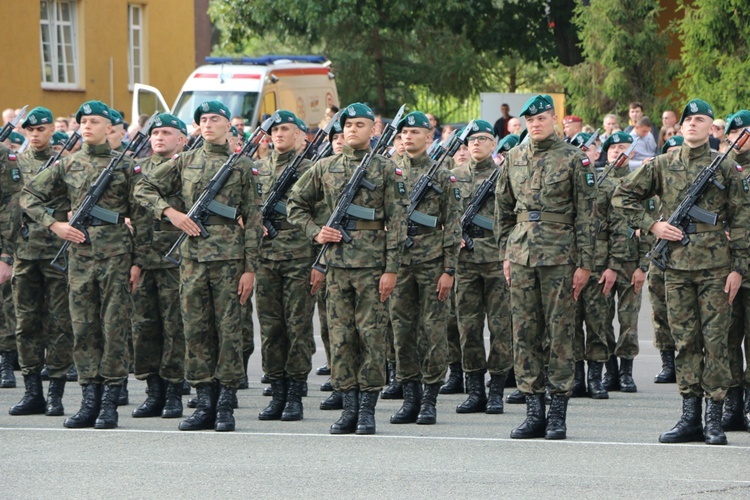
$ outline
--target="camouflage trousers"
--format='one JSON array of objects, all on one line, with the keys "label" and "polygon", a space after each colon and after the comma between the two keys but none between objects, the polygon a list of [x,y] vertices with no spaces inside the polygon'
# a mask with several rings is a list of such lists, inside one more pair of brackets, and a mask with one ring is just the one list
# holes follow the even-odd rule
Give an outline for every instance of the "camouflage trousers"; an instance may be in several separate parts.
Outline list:
[{"label": "camouflage trousers", "polygon": [[532,267],[511,263],[511,285],[510,289],[513,338],[514,370],[519,390],[525,394],[543,394],[545,390],[545,366],[547,368],[551,394],[568,394],[572,388],[575,359],[574,355],[575,305],[572,292],[572,282],[575,266],[569,265]]},{"label": "camouflage trousers", "polygon": [[447,333],[448,353],[447,360],[449,364],[460,363],[462,362],[461,341],[458,324],[456,294],[456,287],[454,286],[450,293],[449,302],[450,300],[447,327]]},{"label": "camouflage trousers", "polygon": [[[638,318],[640,310],[642,295],[635,293],[635,289],[631,282],[632,276],[638,266],[638,262],[622,262],[614,270],[617,274],[617,278],[611,293],[616,294],[617,302],[612,301],[608,317],[607,341],[609,348],[609,352],[620,358],[633,360],[639,352],[638,333]],[[616,342],[613,323],[616,309],[620,330]]]},{"label": "camouflage trousers", "polygon": [[[488,370],[491,375],[507,376],[513,365],[512,332],[509,290],[503,273],[502,262],[480,264],[462,263],[457,273],[457,294],[458,325],[460,333],[463,371],[467,373],[484,373]],[[485,349],[484,338],[485,316],[490,334],[490,351],[488,356]]]},{"label": "camouflage trousers", "polygon": [[387,313],[388,318],[387,319],[386,342],[386,358],[388,363],[395,365],[396,363],[396,356],[395,351],[393,329],[390,317],[390,313]]},{"label": "camouflage trousers", "polygon": [[715,401],[724,400],[731,378],[728,357],[728,340],[731,317],[731,307],[723,290],[729,270],[715,269],[695,271],[681,271],[667,268],[665,277],[668,317],[677,352],[675,362],[677,382],[680,394],[684,397],[702,397],[706,395]]},{"label": "camouflage trousers", "polygon": [[312,367],[311,363],[314,344],[312,322],[316,298],[310,294],[310,258],[280,261],[262,259],[256,275],[256,285],[255,296],[260,329],[263,371],[270,380],[291,379],[305,382]]},{"label": "camouflage trousers", "polygon": [[613,329],[610,316],[613,300],[612,294],[603,295],[603,284],[598,283],[601,278],[601,272],[592,272],[586,285],[582,291],[576,304],[575,351],[575,361],[583,361],[606,362],[610,356],[611,352],[608,346],[608,332]]},{"label": "camouflage trousers", "polygon": [[78,373],[79,384],[101,383],[120,386],[128,377],[129,354],[127,344],[133,305],[129,282],[131,263],[130,253],[102,259],[77,256],[71,252],[69,259],[69,303],[74,339],[73,355]]},{"label": "camouflage trousers", "polygon": [[244,368],[242,357],[242,311],[237,291],[240,278],[244,271],[244,260],[232,260],[205,262],[183,259],[180,271],[180,299],[186,347],[185,372],[185,379],[193,386],[218,380],[223,385],[230,388],[236,388],[242,380]]},{"label": "camouflage trousers", "polygon": [[655,348],[661,351],[674,351],[675,347],[674,340],[671,333],[667,312],[664,272],[654,265],[651,264],[647,278],[649,298],[652,310],[652,320],[654,331],[654,337],[653,344]]},{"label": "camouflage trousers", "polygon": [[11,281],[10,280],[0,286],[0,318],[0,351],[16,351],[16,320],[15,311],[13,303],[13,295]]},{"label": "camouflage trousers", "polygon": [[181,383],[184,378],[185,344],[179,301],[180,268],[165,269],[146,269],[142,270],[138,288],[133,298],[135,308],[132,320],[135,377],[139,380],[145,380],[151,375],[157,375],[171,383]]},{"label": "camouflage trousers", "polygon": [[330,366],[331,362],[330,337],[327,319],[327,312],[326,299],[327,289],[326,289],[325,280],[316,294],[316,299],[318,316],[320,327],[320,335],[324,348],[327,366]]},{"label": "camouflage trousers", "polygon": [[331,350],[331,381],[335,390],[340,391],[356,390],[365,391],[379,391],[385,383],[385,338],[387,327],[387,312],[386,305],[380,301],[379,282],[383,271],[379,268],[339,268],[329,267],[327,275],[327,311]]},{"label": "camouflage trousers", "polygon": [[439,279],[444,271],[442,257],[423,263],[401,267],[399,271],[396,286],[389,300],[390,317],[393,329],[396,360],[396,375],[399,382],[414,381],[430,385],[443,382],[447,368],[447,322],[450,305],[447,301],[438,301],[436,289]]},{"label": "camouflage trousers", "polygon": [[253,307],[252,300],[248,300],[245,304],[240,306],[242,319],[241,329],[242,333],[242,349],[243,355],[248,357],[251,356],[255,349],[254,336]]},{"label": "camouflage trousers", "polygon": [[14,303],[16,314],[16,339],[20,365],[24,375],[40,374],[46,362],[50,378],[61,378],[65,376],[73,364],[73,333],[69,307],[67,274],[58,271],[49,265],[51,259],[37,260],[16,259],[13,270],[12,286]]},{"label": "camouflage trousers", "polygon": [[730,387],[750,387],[750,370],[746,369],[750,366],[750,331],[750,283],[745,282],[743,277],[743,284],[732,306],[732,320],[729,332],[728,345],[729,364],[731,376]]}]

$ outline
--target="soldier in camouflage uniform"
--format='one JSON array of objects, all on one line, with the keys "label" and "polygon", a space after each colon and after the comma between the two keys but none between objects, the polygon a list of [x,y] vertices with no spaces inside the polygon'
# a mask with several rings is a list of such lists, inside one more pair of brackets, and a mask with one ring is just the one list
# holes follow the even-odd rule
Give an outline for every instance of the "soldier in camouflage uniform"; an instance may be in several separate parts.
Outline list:
[{"label": "soldier in camouflage uniform", "polygon": [[[63,422],[66,427],[115,428],[118,420],[116,406],[121,387],[128,374],[129,354],[127,348],[127,337],[132,309],[131,293],[135,292],[139,279],[149,231],[147,215],[134,200],[132,191],[141,170],[126,158],[113,172],[113,178],[96,205],[118,214],[117,224],[96,220],[86,229],[89,236],[60,220],[47,210],[51,203],[61,207],[68,202],[74,214],[86,196],[89,187],[116,156],[107,143],[106,136],[111,127],[109,107],[98,101],[90,101],[83,104],[76,115],[85,145],[82,150],[59,161],[26,183],[21,202],[26,214],[43,227],[48,228],[61,238],[72,242],[69,253],[69,304],[74,336],[74,357],[83,391],[83,400],[79,412]],[[134,240],[124,221],[129,216],[137,236]]]},{"label": "soldier in camouflage uniform", "polygon": [[[140,283],[134,298],[135,309],[132,321],[135,378],[147,382],[147,399],[131,413],[134,418],[154,417],[179,418],[183,415],[182,398],[182,386],[184,379],[185,341],[179,303],[179,291],[180,275],[179,267],[164,257],[182,232],[167,219],[150,214],[153,226],[152,239],[143,266]],[[187,128],[181,120],[171,114],[163,113],[156,117],[149,131],[152,157],[140,161],[144,176],[148,176],[161,165],[177,156],[187,142]],[[174,206],[184,209],[179,198],[175,197],[169,201]]]},{"label": "soldier in camouflage uniform", "polygon": [[182,206],[189,210],[211,179],[230,157],[227,139],[230,127],[228,107],[217,101],[205,101],[194,112],[195,123],[199,123],[204,141],[202,147],[182,154],[176,158],[160,165],[139,183],[136,197],[156,216],[165,217],[189,236],[183,245],[180,272],[180,299],[186,347],[185,378],[197,389],[198,405],[192,416],[180,423],[179,429],[188,431],[213,428],[217,431],[234,431],[233,405],[243,372],[242,351],[241,305],[250,300],[258,261],[258,250],[262,233],[259,207],[260,201],[248,159],[240,158],[214,201],[235,209],[242,221],[213,214],[204,222],[209,236],[203,239],[198,225],[168,201],[179,196]]},{"label": "soldier in camouflage uniform", "polygon": [[0,143],[0,388],[16,388],[16,379],[13,370],[17,359],[15,329],[15,314],[13,306],[11,282],[15,244],[13,233],[15,222],[18,216],[18,200],[23,184],[17,161],[18,155]]},{"label": "soldier in camouflage uniform", "polygon": [[[527,419],[510,433],[512,438],[523,439],[543,436],[548,439],[564,439],[566,435],[566,411],[574,373],[574,338],[576,301],[588,280],[594,265],[594,207],[596,196],[595,174],[589,160],[581,151],[559,139],[554,130],[556,118],[552,97],[539,94],[528,101],[521,112],[526,118],[530,140],[509,152],[496,191],[495,232],[504,261],[504,272],[510,286],[514,352],[514,370],[519,390],[526,395]],[[549,415],[545,416],[545,366],[547,366],[551,397]]]},{"label": "soldier in camouflage uniform", "polygon": [[[503,273],[501,256],[492,230],[473,224],[466,234],[474,245],[470,249],[463,240],[456,277],[458,324],[460,333],[463,370],[467,375],[469,397],[456,408],[457,413],[477,413],[500,414],[504,413],[503,396],[506,379],[513,364],[509,290]],[[492,176],[497,167],[493,159],[496,144],[492,124],[482,120],[475,120],[473,128],[469,133],[467,141],[471,156],[471,162],[457,167],[452,171],[457,181],[465,210],[484,181]],[[494,222],[494,193],[489,193],[477,215]],[[518,143],[518,136],[510,134],[501,140],[501,154],[505,153]],[[484,332],[485,316],[490,330],[490,351],[488,357],[484,343]],[[488,370],[490,374],[489,400],[485,391],[484,375]]]},{"label": "soldier in camouflage uniform", "polygon": [[376,187],[371,191],[363,187],[356,192],[352,203],[375,210],[375,221],[351,220],[346,227],[352,239],[349,243],[342,243],[340,231],[327,226],[319,226],[315,221],[315,212],[319,202],[324,201],[330,214],[334,210],[343,188],[369,149],[369,142],[375,116],[370,108],[357,102],[344,109],[340,118],[344,134],[345,144],[342,153],[319,161],[298,180],[289,198],[287,219],[304,231],[310,240],[322,244],[331,243],[326,256],[327,311],[331,349],[332,384],[335,390],[342,392],[344,410],[340,419],[330,427],[333,434],[351,433],[370,434],[375,432],[374,412],[379,390],[385,382],[385,339],[387,320],[386,300],[393,291],[400,262],[401,238],[406,235],[402,209],[407,203],[405,190],[399,190],[396,178],[396,166],[383,156],[374,156],[367,170],[366,179]]},{"label": "soldier in camouflage uniform", "polygon": [[[61,242],[49,230],[28,217],[13,222],[17,229],[15,233],[16,243],[13,283],[14,301],[16,313],[16,334],[19,357],[26,389],[22,400],[8,411],[12,415],[45,414],[49,416],[60,416],[64,414],[62,399],[68,370],[73,366],[73,337],[67,293],[68,282],[66,273],[49,266]],[[53,155],[50,142],[54,129],[54,119],[50,110],[39,107],[31,111],[22,125],[28,132],[30,140],[30,148],[18,157],[18,165],[23,181],[27,182],[35,176]],[[57,221],[66,222],[70,204],[63,196],[46,205],[50,213]],[[46,403],[43,395],[41,374],[45,361],[45,349],[50,382]]]},{"label": "soldier in camouflage uniform", "polygon": [[[705,440],[709,444],[726,444],[727,440],[721,426],[723,404],[731,379],[728,357],[728,334],[731,316],[731,304],[740,288],[747,264],[748,239],[745,233],[750,224],[749,199],[736,164],[728,158],[717,169],[716,179],[726,187],[722,191],[710,185],[699,201],[701,208],[718,215],[719,224],[713,225],[691,220],[685,229],[690,241],[685,245],[679,242],[685,237],[682,229],[663,221],[654,220],[642,207],[640,201],[658,194],[665,214],[671,214],[678,206],[696,177],[718,154],[710,150],[708,138],[713,119],[713,110],[706,102],[694,98],[683,110],[681,121],[684,143],[679,150],[659,156],[623,181],[613,196],[613,207],[623,209],[627,215],[630,227],[637,227],[669,242],[665,278],[669,321],[677,349],[676,366],[679,391],[683,398],[682,417],[672,430],[661,434],[659,441],[667,443]],[[705,427],[701,428],[701,398],[706,395]],[[729,232],[729,240],[725,234],[725,227]]]}]

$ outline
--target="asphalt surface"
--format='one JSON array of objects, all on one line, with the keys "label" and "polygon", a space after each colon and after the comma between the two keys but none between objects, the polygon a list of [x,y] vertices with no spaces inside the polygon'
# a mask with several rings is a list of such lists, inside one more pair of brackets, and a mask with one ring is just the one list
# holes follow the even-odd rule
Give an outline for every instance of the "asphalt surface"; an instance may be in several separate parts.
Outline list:
[{"label": "asphalt surface", "polygon": [[[269,400],[262,395],[260,356],[257,349],[250,362],[250,390],[238,391],[240,406],[235,412],[237,431],[232,433],[177,431],[178,420],[131,418],[130,413],[145,397],[145,383],[130,377],[130,405],[121,408],[118,430],[72,430],[63,428],[64,417],[12,417],[4,410],[19,400],[24,392],[19,371],[17,389],[0,389],[0,452],[5,462],[0,477],[1,498],[393,498],[573,497],[656,498],[695,497],[750,497],[750,432],[729,432],[729,446],[710,446],[703,444],[659,445],[658,434],[671,428],[679,418],[681,403],[674,384],[658,385],[652,382],[660,367],[659,353],[653,348],[649,305],[645,299],[639,326],[641,353],[636,359],[634,373],[639,392],[634,394],[610,393],[610,400],[572,399],[569,406],[567,441],[510,440],[509,432],[525,418],[525,405],[506,405],[505,415],[457,415],[453,409],[465,398],[461,395],[439,396],[437,426],[391,425],[387,418],[400,407],[400,401],[378,401],[376,436],[332,436],[327,431],[340,412],[319,411],[317,403],[329,395],[318,390],[325,378],[311,373],[304,420],[297,422],[260,422],[256,416]],[[77,410],[81,394],[76,384],[68,384],[64,401],[67,417]],[[316,325],[318,347],[313,366],[321,366],[325,360]]]}]

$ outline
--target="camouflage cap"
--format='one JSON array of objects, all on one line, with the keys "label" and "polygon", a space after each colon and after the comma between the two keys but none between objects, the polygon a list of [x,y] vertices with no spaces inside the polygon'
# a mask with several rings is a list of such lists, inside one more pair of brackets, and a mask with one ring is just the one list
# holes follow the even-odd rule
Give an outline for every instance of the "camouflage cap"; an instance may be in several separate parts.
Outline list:
[{"label": "camouflage cap", "polygon": [[362,103],[354,103],[349,105],[340,112],[339,121],[343,129],[345,123],[348,118],[365,118],[374,121],[375,115],[371,108]]},{"label": "camouflage cap", "polygon": [[308,129],[307,125],[306,124],[303,120],[298,117],[295,117],[295,122],[300,130],[305,133],[307,133]]},{"label": "camouflage cap", "polygon": [[591,138],[591,134],[589,134],[584,132],[580,132],[571,139],[570,144],[576,147],[581,147]]},{"label": "camouflage cap", "polygon": [[520,141],[520,137],[515,134],[510,134],[503,137],[498,144],[496,151],[498,153],[502,153],[508,151],[517,145]]},{"label": "camouflage cap", "polygon": [[341,125],[339,121],[335,121],[332,125],[328,135],[328,139],[330,143],[333,143],[334,136],[343,133],[343,130]]},{"label": "camouflage cap", "polygon": [[746,110],[740,110],[733,114],[727,118],[727,124],[725,128],[725,133],[728,133],[732,130],[745,128],[750,126],[750,111]]},{"label": "camouflage cap", "polygon": [[679,122],[679,124],[682,124],[685,118],[689,116],[696,115],[704,115],[709,116],[712,120],[714,117],[714,113],[712,107],[706,102],[700,99],[691,99],[685,107],[682,112]]},{"label": "camouflage cap", "polygon": [[110,120],[110,110],[108,106],[102,102],[93,100],[83,103],[78,110],[76,114],[76,122],[80,124],[81,116],[100,116]]},{"label": "camouflage cap", "polygon": [[602,145],[602,151],[606,153],[610,147],[614,144],[625,143],[633,143],[634,139],[631,135],[621,131],[618,131],[613,133],[606,139]]},{"label": "camouflage cap", "polygon": [[234,137],[239,137],[239,133],[238,129],[234,126],[231,126],[230,129],[229,133]]},{"label": "camouflage cap", "polygon": [[473,121],[472,127],[468,134],[467,138],[473,135],[481,133],[485,133],[489,134],[494,137],[494,129],[490,123],[483,120],[479,119]]},{"label": "camouflage cap", "polygon": [[546,94],[541,94],[531,98],[527,101],[519,114],[521,116],[533,116],[550,110],[554,111],[554,103],[552,97]]},{"label": "camouflage cap", "polygon": [[231,115],[227,106],[220,102],[215,100],[203,102],[194,112],[194,122],[199,123],[202,115],[207,114],[217,114],[229,120]]},{"label": "camouflage cap", "polygon": [[425,114],[419,111],[413,111],[402,118],[397,125],[396,129],[399,134],[404,127],[421,128],[429,130],[431,128],[429,120]]},{"label": "camouflage cap", "polygon": [[112,109],[110,109],[110,120],[112,125],[114,126],[119,125],[123,125],[124,124],[124,120],[122,115],[116,110]]},{"label": "camouflage cap", "polygon": [[12,133],[11,131],[9,138],[11,143],[21,145],[25,142],[26,138],[21,134],[17,132],[13,131]]},{"label": "camouflage cap", "polygon": [[61,131],[57,131],[52,135],[51,142],[51,146],[64,146],[67,142],[69,138],[67,134]]},{"label": "camouflage cap", "polygon": [[187,136],[187,129],[186,125],[182,120],[171,114],[167,113],[161,113],[155,117],[149,131],[147,131],[149,135],[154,129],[167,127],[176,129]]},{"label": "camouflage cap", "polygon": [[54,119],[52,113],[49,109],[42,107],[36,107],[30,111],[22,123],[22,128],[26,129],[25,128],[53,123]]},{"label": "camouflage cap", "polygon": [[684,142],[684,137],[677,135],[668,139],[663,146],[661,152],[663,154],[667,153],[668,150],[673,147],[678,147],[682,146]]}]

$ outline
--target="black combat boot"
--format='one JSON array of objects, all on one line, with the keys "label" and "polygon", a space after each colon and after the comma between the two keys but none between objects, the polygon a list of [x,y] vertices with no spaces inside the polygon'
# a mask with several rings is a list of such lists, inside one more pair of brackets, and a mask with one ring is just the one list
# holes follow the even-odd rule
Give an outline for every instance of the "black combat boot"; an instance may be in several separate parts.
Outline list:
[{"label": "black combat boot", "polygon": [[316,369],[316,374],[320,376],[330,376],[331,372],[330,368],[327,363],[322,366]]},{"label": "black combat boot", "polygon": [[82,384],[82,397],[81,406],[78,412],[64,421],[64,426],[68,428],[83,428],[94,427],[98,415],[100,410],[102,389],[102,384]]},{"label": "black combat boot", "polygon": [[503,395],[507,377],[502,375],[491,375],[488,395],[485,413],[490,414],[503,414],[504,410]]},{"label": "black combat boot", "polygon": [[506,377],[505,382],[505,387],[508,388],[513,388],[517,387],[515,376],[514,368],[511,368]]},{"label": "black combat boot", "polygon": [[13,370],[14,364],[14,357],[17,356],[16,351],[0,351],[0,388],[16,388],[16,378]]},{"label": "black combat boot", "polygon": [[357,389],[342,392],[343,407],[343,411],[340,418],[331,426],[330,431],[331,434],[350,434],[356,431],[359,407],[359,392]]},{"label": "black combat boot", "polygon": [[271,382],[267,375],[267,374],[264,373],[261,378],[260,381],[262,384],[270,384]]},{"label": "black combat boot", "polygon": [[461,363],[452,363],[448,366],[450,370],[448,378],[445,384],[440,389],[440,394],[457,394],[464,393],[464,376]]},{"label": "black combat boot", "polygon": [[396,363],[387,363],[387,370],[389,385],[382,390],[382,399],[403,399],[403,391],[401,383],[396,380]]},{"label": "black combat boot", "polygon": [[163,418],[179,418],[183,416],[182,391],[183,384],[180,382],[176,383],[166,382],[165,400],[161,416]]},{"label": "black combat boot", "polygon": [[97,429],[115,429],[118,425],[118,417],[117,408],[122,386],[118,385],[104,385],[101,400],[100,411],[95,421],[94,427]]},{"label": "black combat boot", "polygon": [[235,420],[233,414],[233,402],[236,397],[236,389],[221,385],[216,409],[215,426],[215,430],[219,432],[231,432],[235,430]]},{"label": "black combat boot", "polygon": [[724,402],[723,413],[721,420],[722,429],[726,432],[733,431],[745,430],[743,415],[743,392],[741,387],[733,387],[728,390],[726,398]]},{"label": "black combat boot", "polygon": [[282,421],[297,421],[303,419],[302,390],[305,383],[304,381],[292,380],[288,380],[288,385],[286,397],[286,402],[280,417]]},{"label": "black combat boot", "polygon": [[40,373],[41,380],[44,381],[48,381],[49,379],[49,369],[47,365],[44,365]]},{"label": "black combat boot", "polygon": [[717,445],[727,445],[727,439],[721,424],[724,401],[715,401],[709,398],[706,399],[705,420],[705,425],[703,429],[704,438],[706,444]]},{"label": "black combat boot", "polygon": [[404,396],[402,407],[390,418],[390,423],[395,424],[415,423],[419,413],[421,401],[420,384],[415,381],[403,381],[402,384]]},{"label": "black combat boot", "polygon": [[244,365],[243,375],[242,379],[238,388],[242,390],[249,389],[249,382],[247,372],[251,351],[246,351],[248,352],[243,352],[243,367]]},{"label": "black combat boot", "polygon": [[339,410],[343,409],[343,402],[341,393],[338,391],[333,391],[330,396],[319,405],[320,410]]},{"label": "black combat boot", "polygon": [[605,365],[606,369],[606,372],[603,378],[603,388],[609,392],[621,390],[620,389],[619,375],[618,358],[612,354]]},{"label": "black combat boot", "polygon": [[525,396],[520,390],[516,389],[510,394],[506,398],[506,403],[511,404],[524,404],[526,401]]},{"label": "black combat boot", "polygon": [[270,386],[263,388],[263,396],[270,397],[273,395],[273,391],[271,386]]},{"label": "black combat boot", "polygon": [[64,389],[67,381],[65,376],[60,378],[50,378],[47,399],[47,403],[45,411],[45,415],[50,416],[60,416],[64,415],[64,408],[62,402],[62,398],[64,393]]},{"label": "black combat boot", "polygon": [[525,395],[527,409],[526,414],[526,418],[522,424],[511,431],[510,437],[514,439],[527,439],[544,437],[547,424],[545,410],[544,394]]},{"label": "black combat boot", "polygon": [[702,408],[701,398],[695,397],[683,398],[682,409],[682,415],[679,421],[671,430],[661,434],[658,439],[662,443],[680,443],[697,441],[701,441],[704,439],[701,421],[701,406]]},{"label": "black combat boot", "polygon": [[197,408],[198,402],[198,397],[196,396],[197,397],[191,398],[189,399],[187,403],[187,407],[192,409]]},{"label": "black combat boot", "polygon": [[484,382],[484,372],[475,372],[467,374],[467,389],[469,393],[468,398],[462,403],[456,407],[456,413],[478,413],[485,412],[487,405],[487,399]]},{"label": "black combat boot", "polygon": [[637,388],[632,376],[633,364],[633,359],[627,359],[621,358],[620,360],[619,383],[621,392],[632,393],[637,392]]},{"label": "black combat boot", "polygon": [[375,434],[376,430],[375,415],[375,409],[378,398],[378,391],[366,391],[359,394],[359,410],[355,434],[365,435],[366,434]]},{"label": "black combat boot", "polygon": [[147,390],[146,388],[147,397],[145,401],[138,407],[132,411],[132,418],[138,418],[157,417],[161,415],[165,402],[165,381],[158,375],[152,374],[147,377]]},{"label": "black combat boot", "polygon": [[181,395],[190,395],[191,393],[191,387],[187,380],[183,380],[181,388],[182,390]]},{"label": "black combat boot", "polygon": [[216,387],[214,383],[204,383],[196,386],[197,400],[197,406],[195,412],[187,419],[181,422],[178,426],[179,430],[189,431],[198,430],[213,429],[216,417]]},{"label": "black combat boot", "polygon": [[259,413],[259,420],[280,420],[286,403],[287,393],[286,379],[271,381],[272,398],[267,407]]},{"label": "black combat boot", "polygon": [[750,388],[745,388],[744,393],[744,422],[746,431],[750,432]]},{"label": "black combat boot", "polygon": [[121,386],[120,386],[118,398],[116,402],[117,406],[125,406],[129,404],[129,400],[128,381],[126,378]]},{"label": "black combat boot", "polygon": [[322,392],[333,392],[333,387],[330,378],[329,378],[321,385],[320,390]]},{"label": "black combat boot", "polygon": [[593,399],[609,399],[608,392],[604,388],[602,382],[602,372],[604,363],[600,362],[590,361],[588,363],[587,384],[589,397]]},{"label": "black combat boot", "polygon": [[25,392],[20,402],[9,409],[9,415],[23,415],[44,414],[46,403],[43,394],[42,380],[39,374],[24,375]]},{"label": "black combat boot", "polygon": [[[432,425],[436,424],[436,402],[439,391],[442,384],[437,383],[435,384],[425,384],[420,408],[417,416],[416,423],[420,425]],[[483,375],[479,383],[484,394],[484,380]]]},{"label": "black combat boot", "polygon": [[75,364],[73,364],[67,373],[66,376],[67,381],[72,382],[77,382],[78,380],[78,373]]},{"label": "black combat boot", "polygon": [[654,383],[676,383],[675,358],[675,352],[671,349],[666,351],[660,351],[660,354],[662,362],[662,370],[655,376]]},{"label": "black combat boot", "polygon": [[585,366],[585,362],[582,360],[580,361],[576,361],[575,366],[574,379],[572,388],[571,397],[577,398],[578,397],[587,397],[587,386]]},{"label": "black combat boot", "polygon": [[553,394],[551,403],[547,419],[547,424],[544,438],[550,440],[559,440],[566,439],[566,418],[568,402],[568,397],[563,394]]}]

